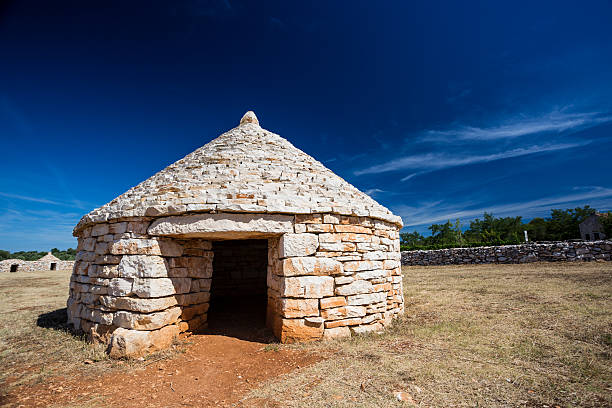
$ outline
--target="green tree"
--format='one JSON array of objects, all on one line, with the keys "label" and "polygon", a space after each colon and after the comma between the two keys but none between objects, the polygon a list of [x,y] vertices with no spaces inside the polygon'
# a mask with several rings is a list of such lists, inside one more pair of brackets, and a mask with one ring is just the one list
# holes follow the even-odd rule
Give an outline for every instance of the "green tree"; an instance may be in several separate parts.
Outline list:
[{"label": "green tree", "polygon": [[514,217],[496,218],[490,213],[485,212],[482,220],[476,219],[470,222],[470,227],[465,233],[466,239],[472,243],[496,244],[509,243],[517,243],[522,242],[523,229],[522,217]]},{"label": "green tree", "polygon": [[552,209],[550,218],[547,227],[547,235],[549,240],[555,240],[559,241],[564,240],[579,239],[580,237],[579,224],[585,219],[596,212],[596,210],[587,205],[581,208],[569,209],[564,210],[558,209]]},{"label": "green tree", "polygon": [[602,224],[604,234],[605,234],[607,240],[612,240],[612,212],[608,212],[606,213],[602,213],[602,214],[599,219],[601,224]]},{"label": "green tree", "polygon": [[400,234],[401,245],[411,248],[414,248],[425,245],[426,241],[425,237],[416,231],[408,232]]},{"label": "green tree", "polygon": [[428,228],[431,232],[431,243],[437,245],[452,246],[450,245],[459,246],[465,243],[461,229],[460,219],[457,219],[455,223],[451,223],[450,220],[443,224],[433,224]]},{"label": "green tree", "polygon": [[539,241],[544,241],[548,240],[548,234],[547,230],[548,226],[548,221],[540,217],[532,219],[529,223],[525,225],[525,228],[528,232],[528,236],[530,241],[538,242]]}]

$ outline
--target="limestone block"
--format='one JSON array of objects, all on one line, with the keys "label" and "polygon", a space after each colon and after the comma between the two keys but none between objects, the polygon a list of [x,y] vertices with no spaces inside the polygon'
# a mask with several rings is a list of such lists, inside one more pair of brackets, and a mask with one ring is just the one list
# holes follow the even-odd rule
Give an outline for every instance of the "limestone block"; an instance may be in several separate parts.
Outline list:
[{"label": "limestone block", "polygon": [[97,277],[104,278],[115,278],[119,277],[119,273],[118,268],[116,265],[94,265],[96,272]]},{"label": "limestone block", "polygon": [[[212,280],[213,279],[195,279],[191,282],[197,282],[199,292],[200,291],[206,291],[206,292],[210,291]],[[194,291],[193,289],[190,291]]]},{"label": "limestone block", "polygon": [[352,243],[342,242],[321,242],[319,246],[319,251],[342,252],[351,252],[356,250],[356,244]]},{"label": "limestone block", "polygon": [[125,278],[168,277],[168,266],[165,260],[159,256],[135,255],[124,255],[121,260],[117,268],[117,270],[120,276]]},{"label": "limestone block", "polygon": [[335,284],[338,285],[343,285],[348,284],[354,281],[355,281],[355,277],[351,276],[337,276],[333,279],[335,279]]},{"label": "limestone block", "polygon": [[218,214],[202,214],[181,216],[163,217],[153,222],[149,228],[148,233],[151,235],[161,235],[206,236],[208,232],[213,236],[221,236],[226,233],[227,237],[231,237],[233,233],[245,232],[267,234],[280,234],[293,232],[293,216],[274,214],[250,214],[228,213],[220,213]]},{"label": "limestone block", "polygon": [[184,306],[204,303],[210,301],[210,292],[198,292],[194,293],[190,293],[186,294],[175,295],[176,300],[179,305]]},{"label": "limestone block", "polygon": [[[190,278],[135,278],[133,281],[133,293],[139,297],[144,298],[149,298],[169,296],[178,293],[175,287],[174,280],[183,279],[188,280],[190,285]],[[180,289],[185,289],[186,284],[183,281],[183,287]],[[186,292],[180,292],[185,293],[189,291],[188,289]]]},{"label": "limestone block", "polygon": [[[333,226],[329,224],[305,224],[306,226],[306,231],[309,232],[326,233],[333,232],[334,230]],[[300,225],[304,225],[302,224],[297,224]]]},{"label": "limestone block", "polygon": [[382,251],[371,251],[363,254],[363,259],[366,260],[386,260],[387,258],[387,253]]},{"label": "limestone block", "polygon": [[179,329],[177,325],[170,325],[154,331],[146,331],[132,330],[123,328],[119,328],[114,331],[111,338],[109,349],[109,354],[111,358],[138,357],[154,351],[169,347],[174,339],[179,333]]},{"label": "limestone block", "polygon": [[375,323],[373,324],[372,324],[357,326],[350,327],[352,334],[357,335],[374,332],[382,332],[383,328],[382,324],[380,323]]},{"label": "limestone block", "polygon": [[100,296],[100,303],[104,306],[110,309],[126,310],[143,313],[149,313],[167,309],[178,304],[174,296],[147,299],[147,298],[116,297],[112,296]]},{"label": "limestone block", "polygon": [[332,297],[324,298],[320,299],[320,308],[323,309],[346,306],[347,304],[346,298],[342,296],[337,296],[339,297]]},{"label": "limestone block", "polygon": [[344,296],[360,294],[369,293],[373,291],[373,286],[371,282],[364,280],[357,280],[349,284],[336,287],[335,292],[336,295]]},{"label": "limestone block", "polygon": [[309,275],[326,276],[342,274],[343,270],[341,263],[331,258],[315,257],[296,257],[296,258],[283,259],[282,274],[284,276],[298,276]]},{"label": "limestone block", "polygon": [[374,314],[370,314],[366,316],[362,319],[362,324],[368,324],[374,321],[382,320],[382,314],[380,313],[376,313]]},{"label": "limestone block", "polygon": [[159,244],[160,250],[162,255],[166,257],[179,257],[183,255],[183,247],[175,241],[169,240],[159,240]]},{"label": "limestone block", "polygon": [[334,228],[335,232],[344,233],[352,233],[367,234],[371,234],[372,230],[369,228],[364,227],[356,225],[344,225],[340,224],[342,225],[334,225]]},{"label": "limestone block", "polygon": [[353,261],[345,262],[343,266],[345,271],[349,271],[354,272],[358,271],[373,270],[382,269],[382,265],[383,265],[382,261],[377,261],[366,260],[362,261]]},{"label": "limestone block", "polygon": [[209,303],[202,303],[191,306],[187,306],[182,308],[181,319],[186,321],[190,320],[199,315],[205,314],[209,308]]},{"label": "limestone block", "polygon": [[316,235],[307,233],[297,234],[288,233],[281,236],[279,243],[280,258],[309,256],[315,253],[318,247],[318,239]]},{"label": "limestone block", "polygon": [[389,272],[381,269],[382,270],[378,270],[359,272],[354,275],[358,279],[364,279],[366,280],[371,279],[375,279],[384,278],[388,276]]},{"label": "limestone block", "polygon": [[366,306],[344,306],[342,307],[325,309],[321,311],[321,317],[327,321],[341,319],[358,317],[362,317],[366,315]]},{"label": "limestone block", "polygon": [[340,217],[336,215],[332,214],[324,214],[323,217],[323,222],[326,224],[339,224],[340,222]]},{"label": "limestone block", "polygon": [[362,320],[363,319],[359,318],[355,317],[356,318],[351,318],[339,320],[327,321],[325,323],[325,328],[332,328],[346,326],[351,326],[361,324]]},{"label": "limestone block", "polygon": [[359,294],[347,297],[347,301],[348,305],[366,305],[380,302],[386,300],[386,292],[377,292],[379,293]]},{"label": "limestone block", "polygon": [[345,326],[340,326],[342,327],[327,328],[324,330],[323,339],[326,340],[340,339],[343,338],[351,337],[351,333],[349,327]]},{"label": "limestone block", "polygon": [[327,296],[332,296],[334,291],[334,280],[332,277],[324,276],[302,276],[298,277],[288,277],[282,280],[280,291],[281,295],[285,297],[312,298],[321,298]]},{"label": "limestone block", "polygon": [[137,239],[129,238],[127,239],[122,239],[112,242],[109,248],[109,252],[114,255],[123,255],[127,254],[138,255],[162,255],[158,240],[152,239]]},{"label": "limestone block", "polygon": [[109,233],[109,225],[107,224],[96,224],[92,227],[91,236],[95,237],[105,235]]},{"label": "limestone block", "polygon": [[133,283],[133,279],[118,278],[114,278],[109,281],[108,293],[112,296],[128,296],[132,293]]},{"label": "limestone block", "polygon": [[280,311],[283,317],[288,318],[296,318],[310,316],[319,316],[319,303],[318,299],[300,299],[280,298]]},{"label": "limestone block", "polygon": [[383,261],[383,269],[393,269],[398,268],[401,266],[399,260],[392,260],[391,259]]},{"label": "limestone block", "polygon": [[94,238],[87,238],[82,240],[82,250],[91,252],[94,251],[96,242],[96,239]]},{"label": "limestone block", "polygon": [[282,319],[280,341],[283,343],[289,343],[313,341],[320,339],[323,335],[324,328],[322,324],[309,324],[303,319]]},{"label": "limestone block", "polygon": [[181,307],[173,307],[162,311],[144,314],[127,311],[118,311],[114,313],[113,325],[129,329],[142,330],[155,330],[173,323],[175,323],[181,314]]},{"label": "limestone block", "polygon": [[128,223],[126,222],[119,222],[117,223],[113,223],[109,225],[109,233],[112,234],[122,234],[126,232]]}]

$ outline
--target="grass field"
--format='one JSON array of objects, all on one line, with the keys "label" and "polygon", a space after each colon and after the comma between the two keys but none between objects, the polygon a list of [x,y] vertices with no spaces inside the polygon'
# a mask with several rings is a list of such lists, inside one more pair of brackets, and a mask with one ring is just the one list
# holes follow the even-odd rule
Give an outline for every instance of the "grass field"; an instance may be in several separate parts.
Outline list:
[{"label": "grass field", "polygon": [[[406,316],[385,333],[326,343],[268,346],[270,352],[284,347],[326,355],[327,359],[308,367],[303,367],[252,390],[242,400],[242,406],[341,407],[421,406],[434,407],[458,406],[511,407],[603,407],[612,405],[612,263],[542,263],[523,265],[404,267]],[[0,274],[0,391],[6,392],[25,384],[35,385],[52,377],[93,376],[114,370],[126,371],[135,370],[145,362],[115,362],[106,357],[102,348],[89,345],[68,333],[63,326],[69,271]],[[402,391],[408,402],[398,402],[392,393]]]}]

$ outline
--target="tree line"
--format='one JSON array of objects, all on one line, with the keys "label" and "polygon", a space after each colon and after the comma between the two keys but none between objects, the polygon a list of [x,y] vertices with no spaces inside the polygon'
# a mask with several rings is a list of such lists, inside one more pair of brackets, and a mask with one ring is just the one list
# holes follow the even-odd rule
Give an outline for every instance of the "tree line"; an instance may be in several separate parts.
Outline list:
[{"label": "tree line", "polygon": [[[529,241],[560,241],[576,239],[580,239],[579,224],[597,211],[589,206],[585,206],[572,209],[551,209],[550,217],[544,218],[538,217],[524,224],[521,216],[513,217],[495,217],[490,213],[485,212],[482,218],[471,221],[468,228],[464,230],[459,219],[454,222],[448,221],[443,224],[433,224],[428,227],[432,234],[426,237],[415,231],[400,234],[402,250],[435,249],[463,247],[490,246],[516,244],[524,242],[524,230],[528,233]],[[600,219],[607,237],[612,237],[612,212],[605,213]]]},{"label": "tree line", "polygon": [[[4,250],[0,250],[0,260],[13,259],[19,259],[29,261],[33,261],[38,260],[48,253],[44,251],[19,251],[11,253],[11,252]],[[60,260],[75,260],[76,250],[72,248],[69,248],[65,250],[60,250],[56,248],[52,248],[50,252]]]}]

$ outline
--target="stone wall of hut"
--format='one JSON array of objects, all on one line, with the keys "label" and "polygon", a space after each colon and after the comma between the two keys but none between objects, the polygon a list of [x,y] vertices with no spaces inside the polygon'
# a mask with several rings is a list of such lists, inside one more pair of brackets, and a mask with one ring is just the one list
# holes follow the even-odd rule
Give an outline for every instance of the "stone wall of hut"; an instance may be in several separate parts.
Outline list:
[{"label": "stone wall of hut", "polygon": [[[213,242],[201,239],[184,239],[151,235],[152,218],[92,225],[78,231],[78,252],[71,279],[67,318],[76,331],[85,332],[91,340],[109,344],[109,353],[113,356],[135,356],[169,346],[177,335],[205,327],[211,292],[214,259]],[[268,236],[267,290],[268,294],[267,324],[282,343],[341,337],[381,330],[403,311],[403,298],[398,226],[384,221],[363,217],[322,214],[275,216],[288,220],[288,230]],[[227,222],[243,219],[245,215],[228,213],[220,216]],[[175,217],[180,224],[183,217]]]}]

